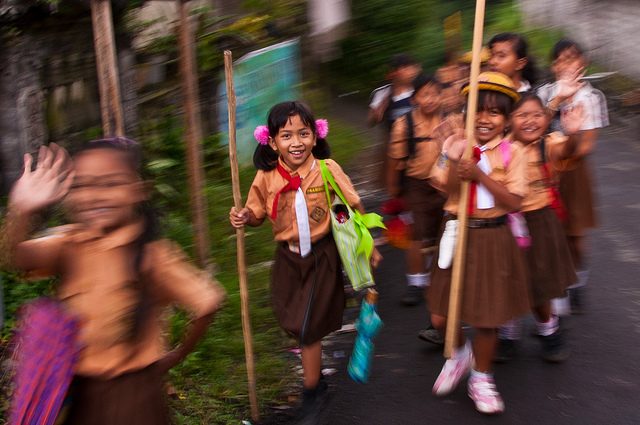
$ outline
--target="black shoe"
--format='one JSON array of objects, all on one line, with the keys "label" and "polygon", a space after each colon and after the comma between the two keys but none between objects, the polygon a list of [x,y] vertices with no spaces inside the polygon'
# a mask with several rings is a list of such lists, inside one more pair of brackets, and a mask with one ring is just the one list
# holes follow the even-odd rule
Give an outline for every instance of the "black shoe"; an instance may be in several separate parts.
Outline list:
[{"label": "black shoe", "polygon": [[327,393],[328,393],[328,384],[322,375],[315,390],[307,389],[303,389],[302,403],[300,417],[297,425],[319,425],[321,422],[324,405]]},{"label": "black shoe", "polygon": [[542,349],[541,356],[545,361],[556,363],[564,361],[569,355],[569,351],[565,344],[564,337],[562,330],[558,329],[552,334],[548,336],[542,336]]},{"label": "black shoe", "polygon": [[406,292],[401,299],[402,303],[408,306],[414,306],[419,304],[424,298],[424,288],[417,286],[408,286]]},{"label": "black shoe", "polygon": [[419,331],[418,338],[424,341],[432,343],[440,346],[444,345],[444,341],[437,330],[431,325],[427,328]]},{"label": "black shoe", "polygon": [[569,295],[571,310],[572,315],[584,315],[584,307],[583,303],[584,299],[583,287],[577,287],[579,288],[569,289]]},{"label": "black shoe", "polygon": [[498,363],[506,363],[516,358],[517,352],[517,345],[516,340],[504,339],[499,339],[498,348],[494,355],[493,360]]}]

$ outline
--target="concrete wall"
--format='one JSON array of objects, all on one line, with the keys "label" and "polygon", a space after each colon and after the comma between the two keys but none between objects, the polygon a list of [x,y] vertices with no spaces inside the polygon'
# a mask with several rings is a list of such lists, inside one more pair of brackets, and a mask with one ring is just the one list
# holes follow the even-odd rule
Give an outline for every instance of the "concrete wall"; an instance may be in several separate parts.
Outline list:
[{"label": "concrete wall", "polygon": [[520,8],[525,16],[526,23],[545,27],[562,29],[583,46],[592,59],[604,65],[610,70],[614,70],[636,80],[640,81],[640,68],[637,63],[640,59],[640,1],[636,0],[518,0]]}]

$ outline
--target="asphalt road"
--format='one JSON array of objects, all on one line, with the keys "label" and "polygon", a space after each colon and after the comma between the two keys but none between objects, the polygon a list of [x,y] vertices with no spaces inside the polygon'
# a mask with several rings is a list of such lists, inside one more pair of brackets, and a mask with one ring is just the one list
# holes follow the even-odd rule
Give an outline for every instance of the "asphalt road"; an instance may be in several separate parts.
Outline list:
[{"label": "asphalt road", "polygon": [[[502,415],[490,417],[478,413],[466,393],[466,380],[448,397],[438,398],[431,394],[431,388],[443,365],[442,348],[417,339],[417,333],[425,325],[428,315],[424,302],[416,307],[402,306],[399,300],[405,288],[403,252],[386,246],[380,248],[385,260],[375,276],[380,294],[379,313],[386,325],[375,341],[376,353],[368,384],[359,384],[350,379],[346,367],[356,334],[344,333],[328,337],[324,344],[327,362],[336,372],[328,378],[332,389],[323,423],[334,425],[375,424],[449,424],[453,423],[534,424],[640,424],[640,238],[640,141],[636,135],[623,137],[610,131],[602,136],[592,161],[594,165],[600,227],[590,232],[590,255],[591,273],[585,296],[586,314],[571,318],[566,336],[572,355],[563,364],[550,364],[540,359],[540,342],[528,333],[533,318],[527,317],[519,357],[511,363],[496,365],[495,380],[507,407]],[[368,173],[356,173],[353,181],[359,185]],[[352,319],[357,312],[352,308],[346,315]],[[377,196],[368,196],[370,204]]]}]

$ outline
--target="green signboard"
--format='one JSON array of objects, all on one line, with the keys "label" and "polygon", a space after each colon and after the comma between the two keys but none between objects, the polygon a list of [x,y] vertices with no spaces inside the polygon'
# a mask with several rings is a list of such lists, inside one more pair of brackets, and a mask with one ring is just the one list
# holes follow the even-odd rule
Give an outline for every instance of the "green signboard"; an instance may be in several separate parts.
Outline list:
[{"label": "green signboard", "polygon": [[[236,94],[236,117],[238,160],[241,165],[250,165],[256,144],[253,133],[257,125],[267,125],[267,113],[272,106],[281,101],[300,99],[300,88],[301,76],[300,65],[299,40],[295,39],[249,53],[233,63],[234,83]],[[224,143],[228,143],[228,107],[224,74],[222,76],[218,91],[219,130],[223,135]]]}]

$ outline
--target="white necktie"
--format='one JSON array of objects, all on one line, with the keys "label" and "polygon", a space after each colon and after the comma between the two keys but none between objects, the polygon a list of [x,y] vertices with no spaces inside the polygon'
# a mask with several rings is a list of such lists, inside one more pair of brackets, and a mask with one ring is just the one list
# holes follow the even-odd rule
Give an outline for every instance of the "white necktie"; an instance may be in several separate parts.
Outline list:
[{"label": "white necktie", "polygon": [[[303,258],[307,256],[311,251],[311,247],[310,226],[307,205],[303,190],[300,186],[296,191],[295,200],[295,205],[296,217],[298,228],[299,237],[300,253]],[[315,166],[315,161],[314,161],[309,171],[313,170]]]},{"label": "white necktie", "polygon": [[[477,209],[489,209],[495,207],[495,200],[493,196],[487,189],[484,185],[477,183],[476,195]],[[484,145],[479,147],[482,153],[478,162],[478,166],[484,174],[489,175],[491,171],[491,165],[489,160],[485,152],[489,148]]]}]

